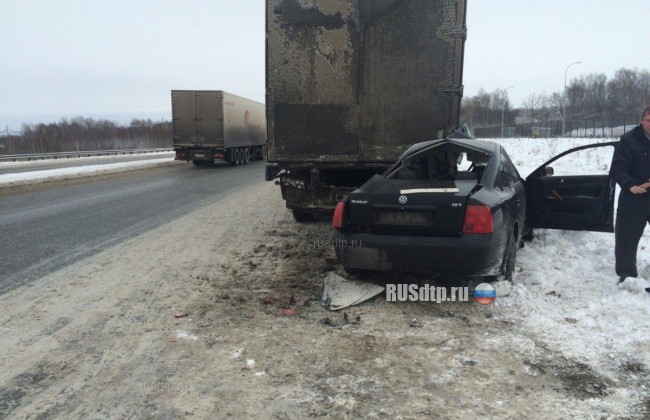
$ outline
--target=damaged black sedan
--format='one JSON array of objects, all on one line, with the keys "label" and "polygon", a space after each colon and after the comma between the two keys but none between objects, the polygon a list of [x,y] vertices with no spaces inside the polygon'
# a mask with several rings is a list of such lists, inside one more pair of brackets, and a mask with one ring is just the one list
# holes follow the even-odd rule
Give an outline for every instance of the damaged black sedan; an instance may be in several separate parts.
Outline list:
[{"label": "damaged black sedan", "polygon": [[585,146],[568,151],[548,161],[524,180],[502,146],[495,143],[467,138],[449,138],[415,144],[404,153],[397,162],[382,175],[376,175],[337,204],[333,221],[337,258],[347,271],[369,270],[380,271],[425,271],[443,275],[492,276],[512,280],[515,270],[516,252],[525,236],[530,235],[534,227],[613,232],[613,211],[614,187],[608,174],[584,175],[554,175],[549,163],[573,151],[590,147],[614,146],[610,143]]}]

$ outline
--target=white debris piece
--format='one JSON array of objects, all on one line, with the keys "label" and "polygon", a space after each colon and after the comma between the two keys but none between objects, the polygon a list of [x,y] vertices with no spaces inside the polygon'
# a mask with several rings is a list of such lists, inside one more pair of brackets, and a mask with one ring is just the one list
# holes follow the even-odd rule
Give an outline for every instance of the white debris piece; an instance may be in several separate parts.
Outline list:
[{"label": "white debris piece", "polygon": [[384,291],[384,287],[376,285],[372,283],[360,282],[346,279],[333,272],[328,272],[322,282],[322,294],[321,303],[325,308],[333,311],[346,308],[363,302],[375,296]]},{"label": "white debris piece", "polygon": [[185,331],[181,330],[177,330],[177,339],[182,339],[191,340],[193,341],[198,339],[198,337]]}]

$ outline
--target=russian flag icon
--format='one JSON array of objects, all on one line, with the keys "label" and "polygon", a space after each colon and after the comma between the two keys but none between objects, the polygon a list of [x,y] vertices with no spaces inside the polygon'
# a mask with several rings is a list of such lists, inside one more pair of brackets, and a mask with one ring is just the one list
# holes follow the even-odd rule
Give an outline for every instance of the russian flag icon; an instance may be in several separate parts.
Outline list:
[{"label": "russian flag icon", "polygon": [[495,300],[496,296],[496,291],[492,285],[488,283],[481,283],[475,287],[474,292],[474,298],[478,304],[486,305],[491,304]]}]

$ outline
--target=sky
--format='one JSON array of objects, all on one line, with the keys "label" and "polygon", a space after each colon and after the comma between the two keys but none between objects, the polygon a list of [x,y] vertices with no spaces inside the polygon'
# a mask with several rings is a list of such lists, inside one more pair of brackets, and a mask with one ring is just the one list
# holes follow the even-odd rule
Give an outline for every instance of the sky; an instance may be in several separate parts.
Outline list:
[{"label": "sky", "polygon": [[[133,118],[171,119],[170,93],[172,89],[208,89],[223,90],[264,102],[264,49],[264,0],[201,0],[183,1],[161,0],[83,0],[0,0],[0,130],[18,131],[23,122],[47,122],[80,116],[128,122]],[[490,91],[508,88],[509,99],[516,106],[533,93],[551,93],[563,90],[566,67],[572,62],[582,61],[568,70],[568,79],[595,72],[611,77],[618,68],[650,69],[650,56],[647,52],[647,28],[650,16],[647,0],[468,0],[467,15],[468,36],[465,48],[464,83],[466,96],[475,95],[480,88]]]}]

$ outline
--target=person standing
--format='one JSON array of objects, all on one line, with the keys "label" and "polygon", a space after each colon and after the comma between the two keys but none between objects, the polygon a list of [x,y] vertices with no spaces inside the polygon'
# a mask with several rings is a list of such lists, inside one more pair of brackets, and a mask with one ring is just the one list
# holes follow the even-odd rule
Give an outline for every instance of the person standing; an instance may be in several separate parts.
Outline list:
[{"label": "person standing", "polygon": [[[619,277],[618,283],[622,283],[628,277],[637,277],[636,257],[639,242],[645,228],[646,223],[650,223],[650,195],[648,191],[650,187],[650,106],[646,106],[642,113],[640,124],[636,127],[622,136],[615,149],[610,169],[610,176],[622,188],[619,196],[615,226],[615,265],[616,273]],[[645,290],[650,292],[650,287]]]}]

